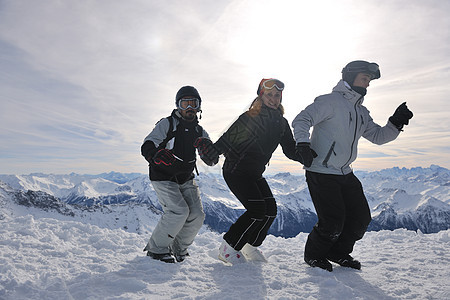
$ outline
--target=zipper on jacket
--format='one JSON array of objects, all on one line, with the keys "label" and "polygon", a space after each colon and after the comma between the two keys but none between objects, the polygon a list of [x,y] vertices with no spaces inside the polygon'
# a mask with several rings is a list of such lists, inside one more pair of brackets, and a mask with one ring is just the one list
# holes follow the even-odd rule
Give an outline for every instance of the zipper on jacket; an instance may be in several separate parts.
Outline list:
[{"label": "zipper on jacket", "polygon": [[343,169],[350,161],[352,157],[354,145],[356,140],[358,125],[358,115],[357,108],[356,108],[358,104],[363,97],[362,95],[355,103],[354,105],[355,115],[356,120],[355,121],[355,127],[353,139],[351,146],[350,153],[349,157],[345,164],[341,167],[341,171],[344,175],[344,171]]}]

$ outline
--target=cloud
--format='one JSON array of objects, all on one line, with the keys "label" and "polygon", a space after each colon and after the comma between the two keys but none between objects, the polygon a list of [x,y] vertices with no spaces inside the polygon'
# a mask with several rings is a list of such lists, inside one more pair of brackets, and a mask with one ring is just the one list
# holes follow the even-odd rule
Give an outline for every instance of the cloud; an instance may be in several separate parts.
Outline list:
[{"label": "cloud", "polygon": [[[80,172],[103,172],[105,167],[102,157],[109,160],[108,170],[147,171],[139,154],[140,143],[159,119],[169,115],[174,106],[174,96],[179,87],[187,84],[196,86],[202,95],[204,111],[201,122],[213,139],[217,139],[238,115],[244,111],[256,95],[256,87],[262,77],[278,77],[286,83],[283,99],[289,121],[318,95],[329,92],[340,78],[340,70],[348,61],[361,58],[379,62],[383,78],[372,83],[365,103],[376,121],[383,125],[399,104],[405,100],[416,115],[399,140],[375,150],[373,145],[362,143],[360,153],[387,167],[392,163],[386,157],[401,157],[404,164],[425,163],[419,153],[410,153],[410,157],[403,157],[400,151],[419,143],[427,153],[445,148],[450,128],[447,116],[450,72],[450,34],[449,1],[436,1],[328,1],[299,2],[295,1],[179,1],[143,1],[10,1],[2,2],[0,13],[0,98],[2,102],[1,119],[0,172],[9,173],[59,169],[63,174],[67,164],[50,158],[77,159]],[[450,159],[439,156],[435,163],[450,168]],[[361,166],[376,166],[362,157]],[[292,168],[282,160],[280,168]],[[42,164],[33,164],[42,158]]]}]

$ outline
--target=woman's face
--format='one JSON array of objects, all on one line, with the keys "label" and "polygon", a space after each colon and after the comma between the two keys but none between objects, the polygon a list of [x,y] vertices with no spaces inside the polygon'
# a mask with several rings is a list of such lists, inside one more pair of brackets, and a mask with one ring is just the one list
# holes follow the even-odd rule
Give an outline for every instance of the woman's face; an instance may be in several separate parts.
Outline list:
[{"label": "woman's face", "polygon": [[275,87],[269,90],[266,89],[263,93],[261,97],[262,100],[264,104],[268,107],[272,109],[278,109],[279,105],[280,105],[282,96],[282,92],[277,89]]}]

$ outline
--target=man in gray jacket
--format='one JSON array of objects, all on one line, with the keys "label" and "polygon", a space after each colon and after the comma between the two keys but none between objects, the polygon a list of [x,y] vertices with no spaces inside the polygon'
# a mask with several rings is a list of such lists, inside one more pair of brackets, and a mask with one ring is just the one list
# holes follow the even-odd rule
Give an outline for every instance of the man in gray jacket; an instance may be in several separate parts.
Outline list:
[{"label": "man in gray jacket", "polygon": [[[304,261],[311,266],[332,271],[331,261],[345,267],[360,269],[362,264],[350,256],[355,242],[363,237],[371,220],[370,210],[360,182],[353,173],[350,164],[357,158],[357,148],[358,140],[363,137],[372,142],[379,145],[389,142],[397,138],[404,125],[408,124],[413,115],[404,102],[398,107],[385,126],[380,126],[373,121],[366,107],[362,105],[370,81],[381,77],[379,67],[376,63],[370,63],[366,61],[353,61],[346,65],[342,71],[342,78],[334,88],[331,93],[317,97],[313,102],[297,115],[292,124],[297,145],[297,152],[303,159],[309,191],[318,216],[318,221],[309,235],[304,249]],[[313,127],[311,138],[309,131]]]},{"label": "man in gray jacket", "polygon": [[159,222],[153,231],[148,243],[144,249],[149,257],[169,263],[182,262],[188,254],[188,248],[192,243],[202,225],[205,218],[198,187],[194,180],[194,170],[196,162],[196,147],[202,160],[210,166],[218,163],[218,153],[211,154],[212,144],[207,133],[198,123],[197,113],[201,111],[201,99],[197,90],[191,86],[184,86],[176,93],[175,102],[177,109],[173,110],[171,115],[160,120],[152,131],[145,139],[140,152],[148,162],[150,179],[162,208],[163,214]]}]

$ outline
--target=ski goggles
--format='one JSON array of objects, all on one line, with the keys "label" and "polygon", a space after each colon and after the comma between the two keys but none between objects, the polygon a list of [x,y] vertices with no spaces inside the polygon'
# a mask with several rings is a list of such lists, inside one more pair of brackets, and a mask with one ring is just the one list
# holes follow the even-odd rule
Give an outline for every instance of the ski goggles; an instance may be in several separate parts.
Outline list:
[{"label": "ski goggles", "polygon": [[183,98],[185,99],[180,99],[178,102],[178,108],[180,108],[182,110],[186,110],[190,108],[193,109],[199,109],[200,107],[200,100],[196,98]]},{"label": "ski goggles", "polygon": [[257,94],[260,95],[264,89],[270,90],[274,88],[274,86],[277,90],[282,91],[284,90],[284,83],[279,80],[275,79],[262,79],[258,87]]},{"label": "ski goggles", "polygon": [[350,67],[346,67],[344,70],[347,72],[354,73],[367,73],[371,75],[372,77],[372,79],[376,79],[380,78],[380,72],[379,65],[375,63],[369,63],[363,66]]},{"label": "ski goggles", "polygon": [[279,80],[275,79],[270,79],[263,81],[262,86],[264,89],[268,89],[269,90],[274,88],[274,86],[277,90],[282,91],[284,90],[284,83]]}]

